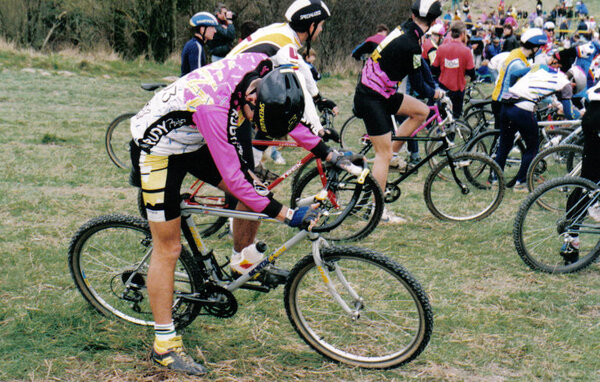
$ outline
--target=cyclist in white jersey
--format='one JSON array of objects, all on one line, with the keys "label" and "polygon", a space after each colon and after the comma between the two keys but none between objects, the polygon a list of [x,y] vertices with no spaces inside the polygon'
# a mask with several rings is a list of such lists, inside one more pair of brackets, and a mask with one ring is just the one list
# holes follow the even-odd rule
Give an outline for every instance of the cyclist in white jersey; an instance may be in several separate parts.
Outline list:
[{"label": "cyclist in white jersey", "polygon": [[571,82],[564,73],[543,65],[535,65],[512,73],[518,80],[504,92],[500,104],[500,111],[498,115],[497,125],[500,130],[499,147],[495,160],[503,170],[509,153],[514,141],[514,136],[518,130],[526,143],[526,150],[523,154],[520,167],[513,184],[507,184],[508,187],[512,187],[516,190],[526,190],[525,178],[529,165],[537,153],[539,144],[538,139],[539,132],[534,112],[535,106],[539,100],[554,93],[559,92],[564,88],[571,86]]},{"label": "cyclist in white jersey", "polygon": [[[288,8],[285,14],[286,22],[282,23],[275,23],[259,29],[243,40],[228,53],[227,57],[232,57],[241,53],[255,52],[264,53],[270,56],[276,55],[282,50],[288,50],[289,63],[298,66],[299,70],[303,77],[312,102],[306,97],[304,119],[309,125],[313,132],[325,139],[339,140],[339,135],[332,129],[323,129],[317,109],[321,110],[325,108],[331,109],[335,114],[339,113],[335,102],[323,97],[320,93],[309,66],[297,52],[304,44],[309,52],[311,43],[316,40],[322,30],[325,21],[331,14],[326,4],[320,0],[296,0]],[[246,157],[245,159],[251,164],[258,166],[258,161],[267,146],[254,146],[254,158]],[[250,147],[251,136],[249,131],[243,131],[242,136],[244,148]],[[258,131],[256,139],[265,139],[264,135]],[[244,126],[242,130],[248,130],[248,126]]]}]

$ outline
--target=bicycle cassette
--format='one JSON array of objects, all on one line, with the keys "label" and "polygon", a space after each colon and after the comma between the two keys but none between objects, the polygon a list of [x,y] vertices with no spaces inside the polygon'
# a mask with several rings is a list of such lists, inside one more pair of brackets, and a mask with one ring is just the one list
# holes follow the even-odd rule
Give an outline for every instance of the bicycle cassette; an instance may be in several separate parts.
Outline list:
[{"label": "bicycle cassette", "polygon": [[228,290],[220,286],[206,282],[201,288],[198,294],[199,299],[198,304],[206,310],[206,314],[221,318],[228,318],[233,316],[237,311],[238,304],[233,294]]}]

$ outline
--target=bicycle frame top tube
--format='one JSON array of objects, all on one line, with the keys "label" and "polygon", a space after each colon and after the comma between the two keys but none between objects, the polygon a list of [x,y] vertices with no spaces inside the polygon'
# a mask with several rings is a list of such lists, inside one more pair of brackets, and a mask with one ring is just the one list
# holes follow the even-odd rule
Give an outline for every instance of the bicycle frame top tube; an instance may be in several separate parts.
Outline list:
[{"label": "bicycle frame top tube", "polygon": [[414,137],[415,136],[426,127],[434,120],[436,120],[439,124],[443,121],[439,112],[439,108],[437,104],[436,105],[430,106],[429,107],[430,110],[434,112],[434,114],[430,117],[414,131],[413,132],[410,136],[410,137]]},{"label": "bicycle frame top tube", "polygon": [[[293,173],[303,165],[311,160],[316,157],[311,151],[308,154],[275,180],[267,186],[268,190],[272,189],[286,179]],[[252,140],[253,145],[264,146],[289,147],[301,147],[294,141],[280,141],[258,140]],[[318,157],[317,159],[318,163],[320,160]]]},{"label": "bicycle frame top tube", "polygon": [[[197,251],[201,254],[200,258],[196,257],[199,261],[203,261],[207,269],[212,269],[213,265],[210,262],[209,250],[205,246],[192,218],[192,214],[205,214],[250,220],[265,220],[276,221],[264,214],[252,212],[232,210],[228,210],[217,208],[194,205],[189,205],[183,200],[181,206],[183,219],[181,227],[184,236],[193,252]],[[264,268],[275,261],[280,256],[308,236],[312,238],[319,239],[319,234],[301,230],[283,244],[276,249],[250,272],[242,275],[234,281],[224,285],[225,288],[232,291],[240,287],[253,278]]]}]

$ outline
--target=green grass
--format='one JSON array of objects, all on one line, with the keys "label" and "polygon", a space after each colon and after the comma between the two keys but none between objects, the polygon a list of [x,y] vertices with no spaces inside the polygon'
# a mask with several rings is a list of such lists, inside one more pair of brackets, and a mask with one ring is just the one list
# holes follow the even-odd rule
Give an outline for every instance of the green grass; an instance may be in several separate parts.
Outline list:
[{"label": "green grass", "polygon": [[[127,183],[127,174],[109,162],[103,144],[105,128],[116,115],[141,108],[151,95],[139,88],[139,83],[178,73],[175,63],[162,66],[138,62],[129,63],[96,61],[82,68],[80,59],[0,50],[0,154],[4,162],[0,169],[0,268],[2,272],[0,292],[0,380],[131,381],[173,381],[187,378],[155,368],[146,361],[153,331],[102,317],[89,307],[76,290],[68,272],[67,251],[70,238],[85,221],[105,213],[136,213],[135,192]],[[516,255],[511,237],[513,218],[524,195],[508,191],[501,208],[487,220],[460,224],[440,222],[427,211],[421,194],[426,169],[402,185],[402,197],[390,208],[411,220],[406,226],[381,226],[359,245],[385,253],[407,267],[421,283],[429,295],[435,314],[434,334],[428,347],[417,360],[399,369],[386,371],[361,370],[331,363],[309,349],[294,332],[284,312],[281,287],[268,295],[244,291],[235,294],[241,306],[236,316],[229,319],[199,317],[184,333],[189,353],[210,367],[209,380],[238,381],[309,380],[313,381],[474,380],[599,380],[600,372],[599,350],[600,324],[600,270],[597,265],[579,274],[560,276],[531,272]],[[337,128],[350,115],[355,78],[331,77],[319,84],[324,94],[339,102],[342,112],[336,119]],[[258,235],[274,247],[294,232],[279,225],[265,224]],[[209,244],[221,255],[229,254],[230,239],[210,239]],[[306,243],[281,260],[290,265],[310,251]],[[278,198],[286,203],[289,193],[284,187],[277,191]],[[286,150],[288,159],[299,155]],[[31,65],[36,71],[22,71]]]}]

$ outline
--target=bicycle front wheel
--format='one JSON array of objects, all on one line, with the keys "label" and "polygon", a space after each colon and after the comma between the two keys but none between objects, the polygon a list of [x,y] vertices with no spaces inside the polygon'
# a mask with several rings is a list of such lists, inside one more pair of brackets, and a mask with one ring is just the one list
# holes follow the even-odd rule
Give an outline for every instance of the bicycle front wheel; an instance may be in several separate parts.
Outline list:
[{"label": "bicycle front wheel", "polygon": [[548,148],[538,153],[531,163],[527,173],[527,185],[530,193],[539,185],[550,179],[565,176],[579,176],[581,169],[581,163],[583,155],[583,147],[569,144],[567,145],[559,145]]},{"label": "bicycle front wheel", "polygon": [[[427,295],[411,274],[400,265],[380,254],[364,249],[352,247],[331,247],[320,250],[324,264],[323,270],[316,266],[312,256],[307,256],[297,263],[291,271],[284,293],[284,301],[287,314],[295,330],[307,344],[319,353],[337,362],[365,368],[394,368],[411,361],[425,349],[431,336],[433,325],[433,316]],[[325,278],[332,284],[342,300],[349,306],[352,312],[348,312],[333,298],[324,282]]]},{"label": "bicycle front wheel", "polygon": [[112,121],[108,127],[105,136],[105,145],[109,158],[117,167],[125,169],[131,168],[130,151],[129,143],[132,138],[129,121],[136,113],[127,113],[119,116]]},{"label": "bicycle front wheel", "polygon": [[[598,187],[595,183],[581,177],[563,177],[553,179],[539,186],[521,204],[514,223],[513,238],[517,252],[524,262],[532,269],[548,273],[565,273],[576,272],[589,266],[600,254],[600,224],[592,219],[585,211],[598,200]],[[565,260],[561,254],[561,248],[565,243],[567,236],[577,235],[579,239],[579,260],[565,266]],[[584,197],[574,204],[570,211],[567,211],[567,200],[574,190],[579,190]],[[553,208],[543,208],[539,206],[540,199]]]},{"label": "bicycle front wheel", "polygon": [[[154,324],[147,291],[147,275],[152,247],[150,230],[147,222],[137,217],[122,215],[104,215],[91,220],[81,227],[71,240],[68,259],[71,275],[77,287],[83,296],[97,311],[106,316],[115,316],[125,321],[139,325],[150,326]],[[184,294],[194,293],[201,278],[194,260],[186,250],[182,250],[175,271],[175,289],[172,313],[175,325],[179,328],[183,328],[193,321],[199,311],[193,303],[180,297]]]},{"label": "bicycle front wheel", "polygon": [[[452,152],[464,151],[465,147],[472,135],[472,129],[465,123],[459,120],[455,120],[448,124],[443,126],[436,125],[429,130],[427,136],[429,138],[439,138],[443,133],[447,134],[449,140],[453,145],[451,149]],[[429,155],[441,146],[443,142],[431,140],[433,141],[426,141],[425,146],[425,151],[427,155]],[[445,152],[442,151],[436,155],[430,158],[428,162],[429,167],[432,169],[445,157]]]},{"label": "bicycle front wheel", "polygon": [[323,234],[326,239],[337,241],[354,241],[364,238],[374,230],[380,221],[384,206],[383,196],[378,184],[370,173],[366,178],[364,184],[359,184],[356,177],[341,170],[337,171],[334,177],[328,176],[327,180],[322,179],[318,168],[313,168],[301,179],[293,190],[290,204],[292,208],[296,207],[299,200],[316,195],[325,187],[322,182],[326,181],[328,194],[327,198],[323,203],[322,207],[329,212],[331,220],[351,207],[352,209],[340,225],[331,231]]},{"label": "bicycle front wheel", "polygon": [[479,153],[459,153],[452,156],[452,166],[447,157],[431,171],[426,179],[424,187],[424,196],[427,207],[438,219],[457,221],[480,220],[488,216],[496,210],[503,199],[505,188],[504,179],[500,167],[488,157]]}]

